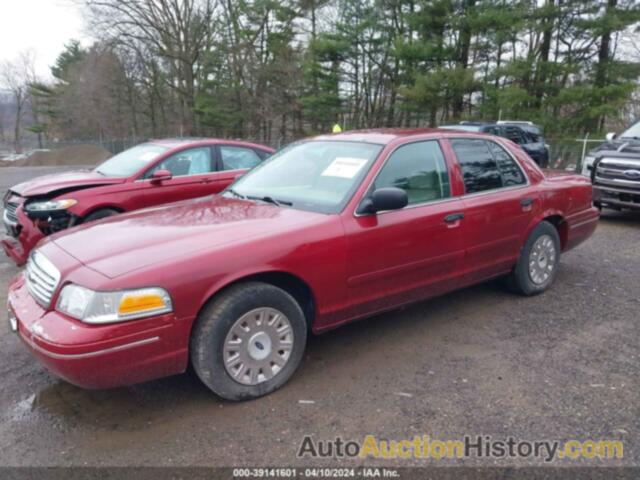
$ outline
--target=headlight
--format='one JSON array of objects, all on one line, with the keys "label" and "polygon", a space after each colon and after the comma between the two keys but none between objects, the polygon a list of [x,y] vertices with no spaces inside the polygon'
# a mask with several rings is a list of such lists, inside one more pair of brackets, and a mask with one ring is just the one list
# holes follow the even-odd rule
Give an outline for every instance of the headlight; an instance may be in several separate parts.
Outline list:
[{"label": "headlight", "polygon": [[591,156],[585,156],[583,160],[582,169],[581,171],[582,175],[589,177],[591,176],[591,170],[593,166],[594,160],[595,162],[595,157]]},{"label": "headlight", "polygon": [[103,292],[94,291],[77,285],[69,284],[62,289],[57,304],[57,310],[81,321],[93,324],[99,324],[126,321],[171,312],[172,304],[170,296],[163,288],[145,288],[130,290]]},{"label": "headlight", "polygon": [[59,200],[52,200],[48,201],[34,202],[26,204],[25,208],[27,211],[36,212],[55,210],[62,210],[67,209],[76,204],[77,204],[77,201],[73,199],[61,199]]}]

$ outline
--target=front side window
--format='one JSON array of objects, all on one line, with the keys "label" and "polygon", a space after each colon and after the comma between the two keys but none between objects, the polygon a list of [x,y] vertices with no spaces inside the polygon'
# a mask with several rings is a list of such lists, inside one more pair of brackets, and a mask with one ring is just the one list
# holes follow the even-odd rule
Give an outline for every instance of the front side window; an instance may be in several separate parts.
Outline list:
[{"label": "front side window", "polygon": [[222,170],[250,169],[258,165],[262,160],[258,154],[253,149],[233,146],[220,146],[220,154],[222,166]]},{"label": "front side window", "polygon": [[104,162],[95,169],[96,172],[102,175],[110,177],[128,177],[139,171],[159,157],[162,154],[168,150],[168,148],[160,145],[150,144],[141,144],[117,154]]},{"label": "front side window", "polygon": [[156,165],[145,174],[145,178],[150,178],[156,170],[166,170],[170,171],[173,177],[177,177],[206,174],[212,172],[210,149],[209,147],[202,147],[198,148],[194,148],[181,151],[167,158]]},{"label": "front side window", "polygon": [[448,174],[443,154],[437,141],[425,141],[408,144],[400,147],[392,153],[376,178],[374,188],[396,187],[406,191],[409,204],[419,204],[443,198],[450,197],[450,186]]},{"label": "front side window", "polygon": [[501,146],[494,142],[488,141],[487,143],[492,154],[496,162],[502,178],[502,183],[504,187],[526,184],[526,180],[522,171],[515,161]]},{"label": "front side window", "polygon": [[344,208],[382,148],[382,145],[359,142],[334,141],[308,141],[294,144],[285,148],[258,165],[248,173],[237,180],[224,194],[225,196],[275,202],[296,209],[325,213],[338,213]]},{"label": "front side window", "polygon": [[462,170],[466,194],[475,193],[502,187],[502,178],[496,162],[485,141],[478,139],[453,139],[451,143]]}]

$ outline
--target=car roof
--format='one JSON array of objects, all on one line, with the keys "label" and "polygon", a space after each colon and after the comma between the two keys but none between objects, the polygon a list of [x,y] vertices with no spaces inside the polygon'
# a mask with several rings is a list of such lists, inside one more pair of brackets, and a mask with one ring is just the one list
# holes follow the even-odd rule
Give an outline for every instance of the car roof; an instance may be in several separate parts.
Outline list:
[{"label": "car roof", "polygon": [[262,149],[273,150],[271,147],[250,142],[239,140],[202,137],[184,137],[180,138],[151,139],[143,143],[161,145],[171,149],[187,145],[213,145],[222,143],[227,144],[251,147]]},{"label": "car roof", "polygon": [[483,132],[486,128],[490,126],[485,124],[480,125],[474,124],[456,124],[458,125],[452,124],[454,125],[443,125],[439,127],[440,129],[453,130],[472,132]]},{"label": "car roof", "polygon": [[307,140],[321,140],[344,141],[364,142],[369,143],[383,144],[385,145],[397,139],[417,136],[432,135],[435,137],[442,135],[446,130],[434,128],[380,128],[378,129],[354,130],[336,134],[326,134],[313,137]]}]

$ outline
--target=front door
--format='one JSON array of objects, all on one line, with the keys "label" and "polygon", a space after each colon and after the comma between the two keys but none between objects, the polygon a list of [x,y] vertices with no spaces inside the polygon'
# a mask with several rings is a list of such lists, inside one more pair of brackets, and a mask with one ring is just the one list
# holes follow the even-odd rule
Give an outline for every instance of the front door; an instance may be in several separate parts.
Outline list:
[{"label": "front door", "polygon": [[219,192],[235,181],[235,179],[242,175],[262,162],[263,158],[254,150],[250,148],[233,145],[220,145],[216,147],[218,163],[215,185]]},{"label": "front door", "polygon": [[392,152],[376,178],[368,193],[378,188],[395,187],[406,190],[409,201],[408,206],[400,210],[380,212],[374,215],[358,215],[346,217],[345,224],[347,243],[347,284],[350,307],[349,317],[357,317],[441,293],[450,289],[464,259],[464,205],[461,199],[451,197],[451,183],[445,160],[438,141],[432,140],[412,143],[401,146]]},{"label": "front door", "polygon": [[[212,159],[212,148],[208,146],[184,149],[168,157],[152,167],[145,173],[142,181],[146,183],[144,196],[145,206],[151,206],[204,196],[208,195],[216,191],[213,186],[215,175],[215,165]],[[172,179],[155,183],[151,182],[151,176],[153,172],[161,169],[171,171]]]}]

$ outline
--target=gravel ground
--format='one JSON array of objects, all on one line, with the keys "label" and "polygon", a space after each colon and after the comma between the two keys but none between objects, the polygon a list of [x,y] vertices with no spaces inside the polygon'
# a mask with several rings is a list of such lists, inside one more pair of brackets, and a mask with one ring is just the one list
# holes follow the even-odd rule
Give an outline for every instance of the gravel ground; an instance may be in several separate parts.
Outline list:
[{"label": "gravel ground", "polygon": [[[54,378],[29,355],[4,321],[0,322],[0,465],[204,465],[211,466],[315,464],[325,466],[361,464],[361,460],[321,460],[295,459],[304,435],[312,435],[316,440],[359,439],[370,433],[386,439],[402,439],[424,434],[446,440],[469,435],[490,435],[495,439],[557,440],[622,439],[625,445],[623,460],[578,462],[584,465],[640,465],[640,370],[638,359],[640,296],[640,214],[605,213],[596,234],[588,242],[564,256],[554,288],[539,297],[525,298],[507,293],[498,282],[484,284],[348,326],[311,339],[301,368],[283,389],[258,401],[236,404],[221,401],[207,391],[191,373],[131,387],[104,391],[85,391]],[[10,185],[54,168],[0,168],[0,194]],[[537,464],[542,461],[522,459],[473,459],[436,462],[440,464],[507,465]],[[0,302],[5,303],[8,280],[19,271],[4,258],[0,259]],[[434,460],[378,460],[385,465],[425,465]],[[564,459],[559,465],[575,464]]]}]

